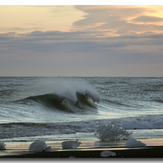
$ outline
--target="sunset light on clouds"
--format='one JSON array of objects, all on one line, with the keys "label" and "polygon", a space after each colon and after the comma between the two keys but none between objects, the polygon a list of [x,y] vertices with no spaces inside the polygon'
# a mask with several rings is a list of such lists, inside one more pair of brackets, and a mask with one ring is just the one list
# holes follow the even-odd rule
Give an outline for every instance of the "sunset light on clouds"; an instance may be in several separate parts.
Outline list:
[{"label": "sunset light on clouds", "polygon": [[24,5],[16,6],[8,5],[6,6],[0,5],[0,18],[1,22],[0,27],[0,75],[3,76],[64,76],[163,76],[163,19],[163,5],[79,5],[75,6],[69,5]]},{"label": "sunset light on clouds", "polygon": [[82,11],[76,9],[72,6],[33,6],[25,5],[23,6],[0,6],[0,15],[4,15],[1,19],[0,32],[3,33],[7,32],[26,33],[36,31],[45,31],[43,32],[50,31],[61,31],[65,29],[74,22],[80,19],[81,19],[84,14]]}]

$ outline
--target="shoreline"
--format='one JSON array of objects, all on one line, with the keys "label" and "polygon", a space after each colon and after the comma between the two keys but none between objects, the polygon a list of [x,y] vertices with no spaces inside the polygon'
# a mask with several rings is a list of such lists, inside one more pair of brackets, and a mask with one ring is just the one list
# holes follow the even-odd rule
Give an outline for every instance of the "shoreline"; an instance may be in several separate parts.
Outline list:
[{"label": "shoreline", "polygon": [[153,138],[151,139],[136,139],[141,141],[146,144],[146,147],[137,147],[129,148],[125,147],[125,145],[126,141],[110,142],[101,142],[97,139],[91,140],[93,139],[83,139],[77,140],[82,143],[77,149],[62,149],[62,144],[61,146],[62,141],[46,141],[47,146],[51,146],[52,149],[51,152],[43,152],[35,153],[29,152],[29,145],[33,142],[10,142],[6,143],[6,150],[0,150],[0,159],[3,158],[103,158],[105,157],[101,157],[100,153],[105,150],[108,150],[116,153],[116,156],[111,156],[106,158],[163,158],[163,138]]}]

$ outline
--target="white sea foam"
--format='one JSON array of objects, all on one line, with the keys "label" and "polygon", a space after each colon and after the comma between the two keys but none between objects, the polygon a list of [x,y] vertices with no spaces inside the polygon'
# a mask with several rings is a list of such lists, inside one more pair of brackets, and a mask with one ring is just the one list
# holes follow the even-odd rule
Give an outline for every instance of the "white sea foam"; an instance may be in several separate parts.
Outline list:
[{"label": "white sea foam", "polygon": [[[32,136],[43,135],[58,135],[65,134],[86,133],[92,133],[95,131],[99,138],[110,139],[115,137],[115,138],[119,139],[118,137],[122,132],[120,131],[125,131],[123,132],[124,134],[126,129],[129,133],[131,129],[132,130],[136,131],[135,129],[139,130],[142,129],[148,130],[151,129],[163,129],[163,119],[162,115],[155,115],[151,116],[133,117],[115,119],[97,120],[82,121],[64,122],[53,123],[45,124],[44,123],[38,125],[34,123],[20,123],[15,123],[11,124],[13,128],[10,128],[10,132],[9,133],[7,128],[5,124],[1,124],[1,128],[0,139],[4,139],[7,138]],[[142,137],[139,133],[135,135],[139,135]],[[95,124],[97,123],[98,125]],[[148,136],[149,138],[149,133]]]},{"label": "white sea foam", "polygon": [[146,116],[132,117],[121,118],[117,119],[113,119],[111,120],[113,123],[126,129],[163,129],[163,115],[150,115]]}]

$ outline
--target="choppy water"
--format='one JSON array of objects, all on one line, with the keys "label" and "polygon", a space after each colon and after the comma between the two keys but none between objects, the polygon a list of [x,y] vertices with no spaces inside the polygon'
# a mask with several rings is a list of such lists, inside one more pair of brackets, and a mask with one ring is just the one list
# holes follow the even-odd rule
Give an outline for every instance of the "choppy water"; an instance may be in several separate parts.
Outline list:
[{"label": "choppy water", "polygon": [[95,128],[95,123],[99,121],[109,122],[122,127],[128,131],[132,131],[135,137],[140,138],[147,138],[162,137],[163,129],[163,78],[128,78],[96,77],[75,77],[44,77],[0,77],[0,141],[6,140],[11,141],[21,141],[37,139],[44,139],[51,140],[55,139],[84,138],[88,138],[93,137]]}]

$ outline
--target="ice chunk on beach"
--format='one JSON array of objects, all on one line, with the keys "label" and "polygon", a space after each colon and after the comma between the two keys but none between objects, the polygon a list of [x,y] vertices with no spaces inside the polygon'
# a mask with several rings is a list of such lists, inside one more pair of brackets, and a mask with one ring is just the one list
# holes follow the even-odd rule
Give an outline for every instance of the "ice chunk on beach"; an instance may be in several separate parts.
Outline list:
[{"label": "ice chunk on beach", "polygon": [[0,150],[6,150],[5,145],[4,143],[0,143]]},{"label": "ice chunk on beach", "polygon": [[117,153],[113,152],[107,150],[105,151],[104,151],[100,153],[101,157],[105,157],[116,156],[116,154]]},{"label": "ice chunk on beach", "polygon": [[46,145],[45,141],[41,141],[37,140],[31,144],[29,148],[29,151],[32,152],[50,152],[51,148],[51,146],[47,147],[47,143]]},{"label": "ice chunk on beach", "polygon": [[48,146],[44,151],[46,152],[50,152],[51,150],[51,146]]},{"label": "ice chunk on beach", "polygon": [[122,140],[127,140],[128,138],[131,134],[121,127],[114,125],[109,122],[108,123],[104,122],[97,122],[95,127],[95,131],[94,133],[96,137],[102,141],[107,141]]},{"label": "ice chunk on beach", "polygon": [[62,143],[62,148],[65,149],[75,149],[81,144],[83,143],[76,141],[65,141],[63,142]]},{"label": "ice chunk on beach", "polygon": [[129,137],[129,138],[125,145],[127,147],[142,147],[147,145],[145,144],[140,141],[138,141],[134,138],[133,137]]}]

